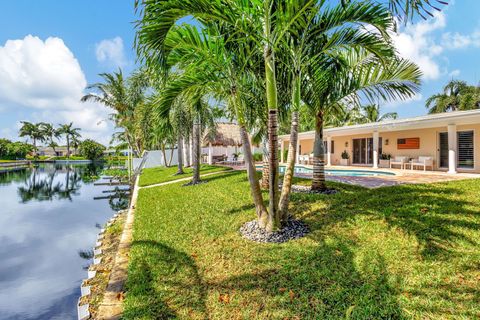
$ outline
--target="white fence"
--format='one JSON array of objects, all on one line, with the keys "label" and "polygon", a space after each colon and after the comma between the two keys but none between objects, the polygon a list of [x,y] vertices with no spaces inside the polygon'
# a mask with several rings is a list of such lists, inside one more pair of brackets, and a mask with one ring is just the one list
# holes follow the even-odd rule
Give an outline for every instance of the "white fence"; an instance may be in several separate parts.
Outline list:
[{"label": "white fence", "polygon": [[[169,162],[171,157],[170,167],[178,164],[177,149],[167,149],[165,152],[166,158],[165,160],[161,150],[155,150],[149,151],[146,155],[146,160],[143,168],[150,168],[160,166],[165,166]],[[136,170],[141,163],[143,158],[133,158],[133,169]],[[173,156],[172,154],[173,151]]]}]

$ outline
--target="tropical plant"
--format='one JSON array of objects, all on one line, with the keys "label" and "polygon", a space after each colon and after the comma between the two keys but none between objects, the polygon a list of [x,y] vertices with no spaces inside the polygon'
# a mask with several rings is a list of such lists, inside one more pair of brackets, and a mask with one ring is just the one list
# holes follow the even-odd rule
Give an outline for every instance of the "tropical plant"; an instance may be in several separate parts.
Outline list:
[{"label": "tropical plant", "polygon": [[13,142],[7,139],[0,139],[0,159],[14,160],[15,159],[21,159],[25,158],[27,154],[31,153],[35,148],[30,144],[25,143],[21,142]]},{"label": "tropical plant", "polygon": [[443,92],[430,96],[426,101],[426,107],[429,113],[440,113],[445,112],[476,109],[480,108],[480,86],[474,86],[468,85],[465,81],[453,80],[443,87]]},{"label": "tropical plant", "polygon": [[141,141],[135,133],[135,110],[144,102],[145,96],[145,90],[148,86],[149,82],[146,75],[143,70],[139,70],[133,73],[129,78],[125,78],[122,71],[120,70],[117,72],[99,74],[103,82],[92,84],[86,88],[92,91],[81,98],[82,102],[94,101],[102,104],[114,111],[110,116],[117,127],[124,131],[120,134],[114,136],[125,140],[137,155],[141,154],[143,149]]},{"label": "tropical plant", "polygon": [[21,121],[22,125],[19,132],[19,136],[22,137],[28,137],[31,139],[33,147],[35,157],[37,157],[37,142],[44,142],[46,139],[45,133],[43,130],[44,123],[40,122],[41,123],[32,123],[25,121]]},{"label": "tropical plant", "polygon": [[90,160],[97,160],[102,158],[103,154],[106,149],[106,147],[99,143],[91,139],[87,139],[80,143],[79,147],[79,151],[81,155]]},{"label": "tropical plant", "polygon": [[349,153],[345,150],[344,150],[341,155],[341,158],[347,160],[351,157],[350,156]]},{"label": "tropical plant", "polygon": [[380,106],[377,104],[371,104],[360,107],[362,111],[361,115],[357,121],[359,123],[381,122],[382,121],[397,119],[398,117],[398,113],[394,112],[390,112],[382,114],[381,111]]},{"label": "tropical plant", "polygon": [[48,141],[48,146],[52,148],[54,152],[56,152],[55,148],[59,145],[55,142],[55,139],[57,139],[61,136],[61,132],[59,132],[59,130],[54,128],[52,124],[48,123],[42,123],[41,130],[42,130],[45,137]]},{"label": "tropical plant", "polygon": [[68,124],[61,124],[59,125],[59,129],[57,130],[60,135],[64,135],[66,140],[67,146],[67,160],[70,156],[70,143],[72,139],[77,139],[82,136],[81,135],[79,131],[82,129],[78,128],[74,128],[73,126],[73,122],[72,122]]}]

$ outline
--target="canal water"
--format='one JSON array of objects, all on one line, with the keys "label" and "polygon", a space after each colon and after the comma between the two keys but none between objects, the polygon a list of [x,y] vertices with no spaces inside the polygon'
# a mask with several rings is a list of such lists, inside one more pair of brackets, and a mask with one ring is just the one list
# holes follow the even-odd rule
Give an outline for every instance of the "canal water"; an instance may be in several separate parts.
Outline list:
[{"label": "canal water", "polygon": [[106,186],[94,186],[102,169],[102,164],[72,164],[66,165],[44,164],[36,167],[8,173],[0,173],[0,319],[76,319],[76,304],[80,295],[80,283],[87,276],[86,268],[91,262],[91,251],[100,227],[112,216],[113,212],[126,207],[127,199],[94,200],[93,197],[105,195],[102,191],[113,188]]}]

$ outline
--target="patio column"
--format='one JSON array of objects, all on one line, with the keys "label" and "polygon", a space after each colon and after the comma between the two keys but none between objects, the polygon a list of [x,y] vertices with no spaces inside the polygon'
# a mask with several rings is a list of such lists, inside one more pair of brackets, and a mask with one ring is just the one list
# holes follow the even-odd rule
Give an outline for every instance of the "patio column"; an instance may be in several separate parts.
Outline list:
[{"label": "patio column", "polygon": [[211,165],[213,164],[213,148],[211,143],[209,143],[208,150],[208,164]]},{"label": "patio column", "polygon": [[281,163],[284,163],[284,141],[282,140],[280,140],[281,146],[281,156],[280,154]]},{"label": "patio column", "polygon": [[331,166],[331,148],[332,138],[329,136],[327,136],[327,166]]},{"label": "patio column", "polygon": [[452,124],[448,125],[448,138],[449,160],[449,168],[448,173],[452,174],[456,174],[457,173],[456,169],[457,165],[456,163],[457,157],[456,153],[457,151],[457,135],[456,126],[455,124]]},{"label": "patio column", "polygon": [[379,148],[379,133],[378,131],[374,131],[373,134],[373,168],[376,169],[378,168],[378,164],[379,154],[378,156]]}]

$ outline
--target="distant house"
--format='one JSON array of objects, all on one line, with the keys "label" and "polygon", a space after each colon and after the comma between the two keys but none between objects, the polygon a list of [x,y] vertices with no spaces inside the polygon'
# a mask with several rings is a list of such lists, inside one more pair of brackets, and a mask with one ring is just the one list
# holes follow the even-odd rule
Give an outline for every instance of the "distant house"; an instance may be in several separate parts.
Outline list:
[{"label": "distant house", "polygon": [[[38,147],[38,155],[41,156],[55,156],[62,157],[67,156],[67,147],[65,146],[61,146],[55,147],[55,151],[52,147],[45,147],[42,146]],[[77,155],[78,153],[74,148],[70,148],[70,155]]]}]

